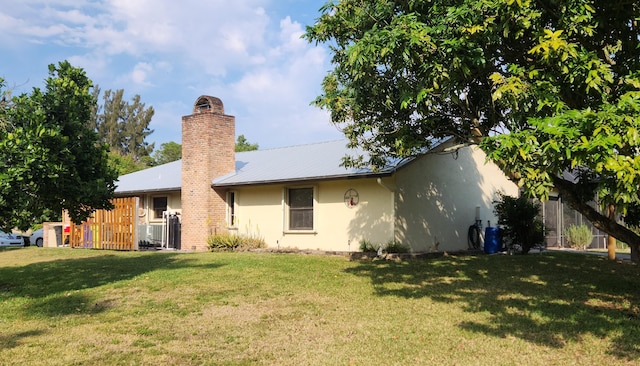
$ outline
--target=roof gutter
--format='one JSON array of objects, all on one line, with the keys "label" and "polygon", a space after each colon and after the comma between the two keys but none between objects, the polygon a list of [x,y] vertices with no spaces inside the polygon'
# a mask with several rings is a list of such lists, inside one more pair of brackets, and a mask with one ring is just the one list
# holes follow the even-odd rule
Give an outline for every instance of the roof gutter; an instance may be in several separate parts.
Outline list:
[{"label": "roof gutter", "polygon": [[122,191],[118,191],[114,192],[114,196],[117,197],[129,196],[145,194],[151,193],[166,192],[179,192],[181,191],[181,187],[174,187],[170,188],[162,188],[152,189],[138,190]]},{"label": "roof gutter", "polygon": [[307,182],[345,180],[355,179],[374,178],[380,179],[382,177],[387,177],[393,175],[393,171],[373,174],[368,173],[360,175],[344,175],[336,176],[314,177],[307,177],[291,179],[278,179],[274,180],[252,181],[229,183],[212,183],[211,188],[229,188],[245,186],[267,185],[272,184],[279,184],[296,183]]}]

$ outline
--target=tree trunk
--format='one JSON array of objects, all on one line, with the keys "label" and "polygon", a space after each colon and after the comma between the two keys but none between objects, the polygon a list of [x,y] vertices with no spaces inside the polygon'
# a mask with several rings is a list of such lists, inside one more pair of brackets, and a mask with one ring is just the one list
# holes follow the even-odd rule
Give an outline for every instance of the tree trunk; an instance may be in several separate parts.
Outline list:
[{"label": "tree trunk", "polygon": [[554,180],[554,185],[562,196],[571,207],[582,214],[597,228],[618,239],[623,241],[628,244],[631,249],[631,260],[637,263],[640,260],[639,256],[640,244],[640,236],[625,226],[620,224],[615,219],[610,219],[582,200],[576,193],[575,184],[561,178],[557,177]]},{"label": "tree trunk", "polygon": [[[616,238],[609,234],[607,240],[608,257],[611,261],[616,259]],[[615,220],[615,206],[613,205],[609,205],[608,208],[608,219],[611,220]]]}]

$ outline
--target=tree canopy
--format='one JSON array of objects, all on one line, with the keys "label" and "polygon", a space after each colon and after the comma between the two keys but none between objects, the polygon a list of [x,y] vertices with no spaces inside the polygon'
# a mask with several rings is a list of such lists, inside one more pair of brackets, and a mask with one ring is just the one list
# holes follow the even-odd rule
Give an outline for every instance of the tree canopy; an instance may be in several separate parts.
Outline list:
[{"label": "tree canopy", "polygon": [[255,144],[250,143],[245,137],[244,135],[239,135],[236,142],[235,147],[235,151],[238,152],[249,151],[258,150],[259,146],[257,143]]},{"label": "tree canopy", "polygon": [[178,160],[182,158],[182,145],[172,141],[168,142],[162,143],[160,149],[154,151],[152,158],[153,158],[153,165],[159,165],[164,164]]},{"label": "tree canopy", "polygon": [[100,143],[97,135],[88,125],[92,108],[96,102],[90,91],[92,84],[83,71],[66,61],[50,66],[45,89],[34,88],[30,94],[24,94],[7,99],[8,95],[0,79],[0,92],[4,101],[0,109],[0,225],[4,231],[16,227],[25,230],[48,213],[67,210],[72,220],[79,223],[84,220],[96,209],[112,208],[110,199],[113,195],[117,173],[108,166],[108,147]]},{"label": "tree canopy", "polygon": [[[149,157],[154,148],[154,143],[147,143],[146,138],[154,132],[148,128],[154,114],[153,106],[146,108],[145,103],[141,103],[141,97],[136,94],[130,102],[124,100],[124,89],[114,91],[106,90],[103,95],[103,104],[97,104],[93,111],[89,126],[96,130],[101,140],[110,146],[111,151],[123,156],[129,156],[136,162],[140,162]],[[94,95],[97,100],[101,91],[97,86],[94,90]]]},{"label": "tree canopy", "polygon": [[461,0],[453,2],[445,0],[373,1],[345,0],[325,3],[315,24],[307,28],[306,37],[311,42],[326,43],[332,51],[334,67],[323,80],[323,92],[314,103],[331,111],[332,121],[343,129],[351,144],[368,150],[370,158],[355,157],[345,160],[348,165],[368,164],[383,165],[388,157],[405,157],[421,153],[439,138],[453,138],[463,144],[479,143],[483,150],[530,195],[545,199],[553,186],[599,228],[629,243],[636,252],[640,245],[640,237],[587,205],[587,201],[597,197],[602,205],[612,204],[621,213],[640,201],[637,191],[640,184],[640,160],[637,142],[640,100],[640,3],[634,0],[604,2],[589,0]]},{"label": "tree canopy", "polygon": [[[127,174],[148,168],[150,165],[148,161],[135,161],[131,155],[123,155],[120,153],[113,151],[109,151],[109,163],[112,168],[116,171],[119,176]],[[148,160],[151,160],[150,156]]]}]

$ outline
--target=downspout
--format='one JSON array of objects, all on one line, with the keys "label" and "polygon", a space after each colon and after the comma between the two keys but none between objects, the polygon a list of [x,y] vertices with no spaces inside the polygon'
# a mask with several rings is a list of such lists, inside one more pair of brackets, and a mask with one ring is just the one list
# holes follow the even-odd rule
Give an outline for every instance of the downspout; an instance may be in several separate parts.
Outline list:
[{"label": "downspout", "polygon": [[168,227],[166,218],[167,214],[167,211],[163,211],[162,214],[162,230],[161,243],[161,247],[164,248],[165,246],[165,242],[167,242],[166,250],[167,248],[168,250],[168,240],[168,236],[166,231]]}]

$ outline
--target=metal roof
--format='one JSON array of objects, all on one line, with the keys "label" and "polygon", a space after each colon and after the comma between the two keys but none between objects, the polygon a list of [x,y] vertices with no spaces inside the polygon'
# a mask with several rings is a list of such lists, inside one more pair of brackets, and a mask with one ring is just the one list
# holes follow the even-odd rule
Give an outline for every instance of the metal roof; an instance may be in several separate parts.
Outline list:
[{"label": "metal roof", "polygon": [[363,152],[347,149],[347,139],[327,142],[317,143],[280,148],[244,152],[236,154],[236,172],[231,174],[214,179],[212,185],[217,187],[286,182],[305,181],[327,179],[348,178],[372,175],[386,175],[393,171],[392,167],[374,172],[370,169],[356,168],[346,168],[341,165],[344,155],[362,154]]},{"label": "metal roof", "polygon": [[176,161],[135,172],[120,176],[116,184],[115,195],[123,195],[128,193],[162,191],[175,191],[181,189],[182,174],[182,160]]},{"label": "metal roof", "polygon": [[[214,178],[212,185],[218,187],[226,187],[284,182],[292,182],[309,181],[325,179],[339,179],[370,176],[382,176],[391,174],[403,161],[375,172],[367,168],[346,168],[341,165],[343,157],[347,155],[361,155],[362,151],[347,149],[347,140],[332,141],[280,148],[242,152],[235,153],[236,171],[230,174]],[[121,176],[117,183],[116,194],[121,195],[129,193],[181,189],[182,161],[177,161]]]}]

